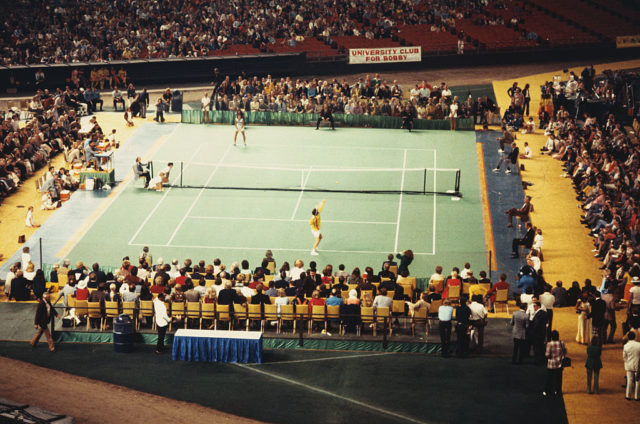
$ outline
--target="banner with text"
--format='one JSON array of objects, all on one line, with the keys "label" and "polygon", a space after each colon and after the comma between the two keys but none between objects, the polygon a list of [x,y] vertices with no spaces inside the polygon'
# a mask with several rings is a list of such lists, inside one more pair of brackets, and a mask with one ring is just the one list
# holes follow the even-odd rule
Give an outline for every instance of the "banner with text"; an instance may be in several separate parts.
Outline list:
[{"label": "banner with text", "polygon": [[380,48],[367,48],[349,49],[349,64],[364,64],[402,62],[421,62],[421,46],[417,47],[402,47]]}]

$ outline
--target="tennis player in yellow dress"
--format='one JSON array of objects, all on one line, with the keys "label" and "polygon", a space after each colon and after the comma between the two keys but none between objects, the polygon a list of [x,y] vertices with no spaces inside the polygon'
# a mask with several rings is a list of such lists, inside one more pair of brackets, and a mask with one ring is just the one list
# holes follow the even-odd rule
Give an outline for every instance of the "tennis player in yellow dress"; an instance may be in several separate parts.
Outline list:
[{"label": "tennis player in yellow dress", "polygon": [[321,223],[321,219],[320,215],[326,202],[326,199],[323,199],[313,210],[311,219],[309,220],[309,224],[311,228],[312,233],[315,239],[315,243],[311,252],[311,255],[318,256],[317,248],[319,244],[322,239],[322,235],[320,231]]}]

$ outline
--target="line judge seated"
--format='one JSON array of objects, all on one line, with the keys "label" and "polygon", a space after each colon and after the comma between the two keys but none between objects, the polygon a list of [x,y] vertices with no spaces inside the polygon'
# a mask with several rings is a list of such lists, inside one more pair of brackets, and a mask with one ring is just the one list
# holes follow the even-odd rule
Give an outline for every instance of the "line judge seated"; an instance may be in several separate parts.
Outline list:
[{"label": "line judge seated", "polygon": [[141,177],[145,177],[145,184],[144,188],[147,188],[151,179],[149,170],[148,169],[148,163],[142,163],[141,158],[137,157],[133,168],[136,179]]}]

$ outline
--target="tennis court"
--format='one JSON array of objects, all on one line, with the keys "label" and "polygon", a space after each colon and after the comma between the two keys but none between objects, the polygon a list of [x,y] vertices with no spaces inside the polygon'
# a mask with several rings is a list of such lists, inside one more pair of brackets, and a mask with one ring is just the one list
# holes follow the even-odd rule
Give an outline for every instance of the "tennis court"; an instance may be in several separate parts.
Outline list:
[{"label": "tennis court", "polygon": [[[154,257],[205,259],[220,258],[226,264],[246,258],[255,267],[266,249],[271,249],[279,263],[300,258],[307,262],[314,258],[320,265],[344,263],[348,269],[369,265],[377,267],[386,254],[412,248],[415,255],[412,273],[425,276],[438,263],[451,267],[467,260],[486,268],[486,260],[474,132],[416,131],[412,133],[396,130],[349,128],[316,131],[303,127],[276,127],[258,126],[247,128],[248,147],[232,146],[233,127],[177,124],[169,134],[158,139],[150,155],[156,175],[170,162],[174,163],[169,186],[161,193],[142,189],[142,181],[128,181],[123,190],[110,196],[106,208],[79,239],[68,256],[72,259],[117,266],[124,255],[137,256],[143,246],[149,246]],[[313,240],[308,223],[313,207],[325,197],[327,202],[322,215],[323,240],[317,257],[310,256]],[[145,124],[134,137],[153,137],[152,124]],[[457,177],[462,198],[446,194],[456,189]]]}]

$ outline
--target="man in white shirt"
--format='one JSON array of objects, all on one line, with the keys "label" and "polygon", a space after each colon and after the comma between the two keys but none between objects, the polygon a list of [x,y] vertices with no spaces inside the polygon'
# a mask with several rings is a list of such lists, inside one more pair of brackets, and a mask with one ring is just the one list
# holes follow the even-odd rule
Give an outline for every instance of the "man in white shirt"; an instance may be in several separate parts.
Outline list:
[{"label": "man in white shirt", "polygon": [[166,333],[167,327],[170,322],[170,318],[167,313],[167,310],[164,302],[165,298],[165,293],[160,293],[157,298],[153,300],[153,304],[156,323],[158,331],[158,338],[155,353],[158,354],[162,354],[164,349],[164,341]]},{"label": "man in white shirt", "polygon": [[544,293],[539,296],[539,300],[543,308],[546,309],[548,318],[547,335],[547,339],[550,340],[552,328],[553,314],[553,308],[555,301],[555,296],[551,293],[549,288],[547,288]]},{"label": "man in white shirt", "polygon": [[484,329],[486,325],[487,311],[484,305],[478,301],[483,300],[481,295],[472,296],[472,301],[469,305],[469,309],[471,310],[470,321],[471,326],[473,327],[475,331],[472,337],[472,343],[476,346],[474,351],[479,352],[483,349],[484,333]]},{"label": "man in white shirt", "polygon": [[634,400],[640,400],[640,381],[638,381],[640,370],[640,342],[636,341],[636,333],[632,331],[627,334],[628,341],[623,348],[623,358],[625,367],[627,384],[626,389],[626,399],[631,401],[631,391],[634,391]]},{"label": "man in white shirt", "polygon": [[519,155],[520,159],[531,159],[532,157],[532,151],[528,144],[528,142],[524,142],[524,144],[523,153],[522,153]]}]

